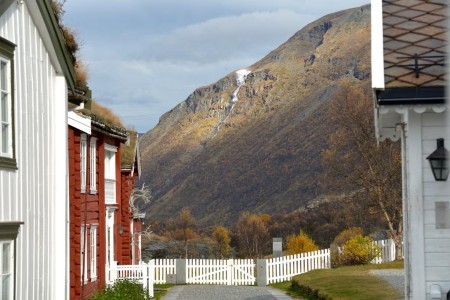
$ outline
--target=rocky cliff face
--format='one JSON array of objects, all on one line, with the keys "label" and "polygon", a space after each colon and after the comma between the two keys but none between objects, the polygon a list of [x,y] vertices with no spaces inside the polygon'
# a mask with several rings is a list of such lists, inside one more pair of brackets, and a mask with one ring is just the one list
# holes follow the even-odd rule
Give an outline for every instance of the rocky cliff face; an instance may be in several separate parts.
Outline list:
[{"label": "rocky cliff face", "polygon": [[240,73],[233,72],[211,85],[198,88],[184,101],[162,116],[158,125],[141,138],[141,152],[144,172],[141,180],[153,188],[155,200],[148,208],[147,216],[153,220],[163,220],[175,214],[183,207],[188,206],[202,224],[230,224],[244,211],[273,214],[292,211],[324,193],[318,189],[317,174],[321,172],[320,154],[326,143],[327,136],[333,129],[325,113],[326,103],[342,80],[350,80],[356,85],[367,83],[370,76],[370,6],[338,12],[324,17],[310,24],[298,32],[285,43],[254,64],[243,69],[250,72],[240,79]]}]

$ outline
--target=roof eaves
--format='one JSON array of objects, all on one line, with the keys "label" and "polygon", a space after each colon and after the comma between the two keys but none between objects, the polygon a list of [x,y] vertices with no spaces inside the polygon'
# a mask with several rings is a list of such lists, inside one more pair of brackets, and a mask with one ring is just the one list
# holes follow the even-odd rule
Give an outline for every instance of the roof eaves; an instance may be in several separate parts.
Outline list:
[{"label": "roof eaves", "polygon": [[68,51],[62,31],[57,20],[50,3],[49,0],[37,0],[36,2],[44,21],[49,33],[52,42],[55,46],[55,50],[59,61],[60,61],[62,69],[66,79],[67,84],[69,89],[73,91],[75,90],[75,72],[72,58]]}]

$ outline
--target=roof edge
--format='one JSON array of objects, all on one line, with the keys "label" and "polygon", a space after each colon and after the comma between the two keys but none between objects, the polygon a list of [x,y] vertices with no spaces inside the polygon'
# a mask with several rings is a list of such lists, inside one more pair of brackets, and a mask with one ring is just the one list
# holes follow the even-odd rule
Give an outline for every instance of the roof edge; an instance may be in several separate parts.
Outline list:
[{"label": "roof edge", "polygon": [[36,3],[40,11],[45,24],[48,29],[49,35],[52,42],[55,46],[55,51],[66,79],[67,84],[69,89],[75,92],[75,72],[72,59],[67,49],[66,43],[60,27],[52,8],[49,0],[36,0]]}]

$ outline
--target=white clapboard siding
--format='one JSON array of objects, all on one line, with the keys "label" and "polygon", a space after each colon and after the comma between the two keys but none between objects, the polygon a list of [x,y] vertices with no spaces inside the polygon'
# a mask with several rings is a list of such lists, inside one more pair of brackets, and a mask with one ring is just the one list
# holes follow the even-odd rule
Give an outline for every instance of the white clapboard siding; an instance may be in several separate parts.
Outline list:
[{"label": "white clapboard siding", "polygon": [[16,44],[14,56],[15,62],[15,145],[18,170],[14,171],[0,169],[0,222],[15,221],[25,222],[20,229],[16,245],[16,299],[63,299],[67,296],[65,288],[67,280],[65,212],[66,198],[66,175],[67,139],[66,128],[67,90],[64,78],[55,72],[57,59],[40,34],[46,34],[44,24],[34,1],[14,1],[4,14],[0,16],[0,36]]},{"label": "white clapboard siding", "polygon": [[176,270],[175,259],[154,259],[154,278],[155,284],[162,284],[167,283],[167,275],[170,274],[176,274]]},{"label": "white clapboard siding", "polygon": [[267,284],[291,280],[292,276],[298,275],[316,269],[325,269],[330,268],[330,248],[316,251],[275,258],[267,260],[266,268],[267,280]]},{"label": "white clapboard siding", "polygon": [[450,229],[436,229],[436,202],[450,202],[450,185],[446,182],[438,182],[434,180],[429,163],[425,158],[436,150],[436,139],[440,138],[444,138],[445,148],[450,149],[449,127],[444,114],[428,113],[422,114],[422,168],[423,172],[424,224],[424,240],[421,242],[424,243],[425,257],[424,266],[418,266],[425,269],[426,293],[429,293],[431,284],[440,284],[441,290],[445,293],[450,290]]}]

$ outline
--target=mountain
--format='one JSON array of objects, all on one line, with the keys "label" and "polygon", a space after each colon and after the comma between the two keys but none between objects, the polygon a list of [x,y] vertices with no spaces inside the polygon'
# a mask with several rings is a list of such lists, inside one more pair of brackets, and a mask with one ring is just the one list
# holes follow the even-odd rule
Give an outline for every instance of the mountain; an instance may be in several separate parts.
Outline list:
[{"label": "mountain", "polygon": [[327,138],[334,129],[326,110],[327,102],[343,81],[350,81],[354,85],[368,85],[370,78],[370,6],[361,7],[337,12],[323,17],[300,30],[286,42],[254,64],[227,75],[213,84],[198,88],[185,100],[161,117],[158,125],[141,137],[141,154],[143,165],[141,182],[152,188],[155,200],[146,207],[148,219],[163,221],[175,215],[184,207],[189,207],[201,225],[223,224],[229,225],[236,221],[242,211],[274,214],[291,212],[316,199],[325,197],[326,192],[318,188],[321,169],[321,152],[327,145]]}]

